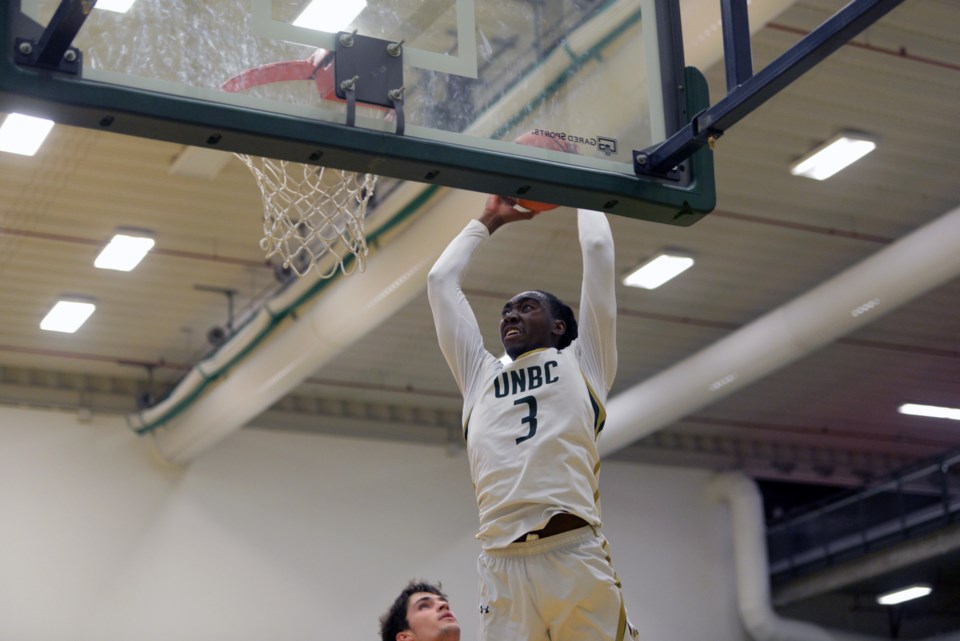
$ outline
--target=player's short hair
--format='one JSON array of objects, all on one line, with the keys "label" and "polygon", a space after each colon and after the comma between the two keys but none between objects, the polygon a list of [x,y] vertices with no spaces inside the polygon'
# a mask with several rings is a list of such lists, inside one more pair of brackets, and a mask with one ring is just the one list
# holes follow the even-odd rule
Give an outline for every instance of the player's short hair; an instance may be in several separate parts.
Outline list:
[{"label": "player's short hair", "polygon": [[420,592],[434,594],[446,600],[447,596],[442,592],[440,584],[435,585],[417,580],[411,580],[403,590],[396,598],[388,611],[379,618],[380,625],[381,641],[396,641],[396,635],[410,627],[407,617],[408,601],[412,595]]},{"label": "player's short hair", "polygon": [[562,350],[569,346],[578,335],[578,325],[573,310],[556,296],[554,294],[541,290],[534,290],[544,296],[547,300],[552,318],[563,321],[565,325],[565,332],[559,339],[557,349]]}]

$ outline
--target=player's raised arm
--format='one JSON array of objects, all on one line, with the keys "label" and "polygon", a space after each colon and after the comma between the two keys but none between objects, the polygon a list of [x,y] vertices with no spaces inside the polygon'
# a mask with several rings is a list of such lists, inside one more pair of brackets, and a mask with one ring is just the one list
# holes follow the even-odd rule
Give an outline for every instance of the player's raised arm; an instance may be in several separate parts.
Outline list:
[{"label": "player's raised arm", "polygon": [[428,296],[441,350],[462,394],[466,397],[471,394],[471,385],[476,381],[486,360],[494,358],[484,348],[481,332],[474,313],[462,290],[461,282],[475,250],[499,227],[512,221],[531,218],[533,213],[514,210],[512,201],[491,196],[479,218],[471,221],[446,248],[428,274]]},{"label": "player's raised arm", "polygon": [[579,321],[580,340],[585,369],[595,372],[603,382],[604,392],[612,386],[617,368],[615,274],[614,246],[611,229],[606,215],[600,212],[581,209],[578,213],[579,237],[583,259],[583,277],[580,300]]}]

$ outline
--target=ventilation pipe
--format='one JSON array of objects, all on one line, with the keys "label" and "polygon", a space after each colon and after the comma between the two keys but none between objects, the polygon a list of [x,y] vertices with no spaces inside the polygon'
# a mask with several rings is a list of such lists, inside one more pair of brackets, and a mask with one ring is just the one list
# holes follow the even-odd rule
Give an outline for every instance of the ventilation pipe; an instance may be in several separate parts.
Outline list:
[{"label": "ventilation pipe", "polygon": [[608,418],[599,446],[602,455],[614,452],[732,393],[893,310],[916,297],[957,277],[960,271],[960,212],[960,207],[902,238],[860,263],[657,375],[619,394],[608,402]]},{"label": "ventilation pipe", "polygon": [[[764,316],[687,359],[609,400],[607,409],[608,419],[598,448],[605,456],[755,381],[871,321],[960,274],[960,206],[793,301]],[[420,293],[437,251],[437,239],[452,237],[478,209],[482,195],[449,190],[432,206],[433,215],[418,221],[372,260],[362,279],[336,281],[313,306],[260,349],[256,357],[241,361],[201,399],[193,403],[189,391],[181,393],[187,406],[171,427],[155,431],[158,447],[168,460],[184,463],[245,424]],[[149,412],[135,417],[136,422],[150,421]],[[154,412],[170,411],[165,407],[157,407]]]},{"label": "ventilation pipe", "polygon": [[[726,473],[716,476],[707,488],[710,496],[729,505],[731,518],[738,607],[742,624],[754,641],[882,641],[878,638],[827,629],[805,622],[783,618],[776,614],[771,605],[762,501],[758,490],[752,480],[740,473]],[[960,641],[960,632],[948,635],[932,637],[929,641]]]},{"label": "ventilation pipe", "polygon": [[315,302],[284,316],[284,325],[268,332],[272,319],[271,304],[209,362],[201,363],[164,403],[127,419],[137,432],[153,434],[160,454],[170,462],[185,463],[246,424],[351,345],[422,293],[428,271],[436,257],[438,239],[451,239],[482,206],[482,196],[470,192],[446,190],[436,200],[434,215],[417,219],[369,261],[365,272],[357,277],[332,280]]}]

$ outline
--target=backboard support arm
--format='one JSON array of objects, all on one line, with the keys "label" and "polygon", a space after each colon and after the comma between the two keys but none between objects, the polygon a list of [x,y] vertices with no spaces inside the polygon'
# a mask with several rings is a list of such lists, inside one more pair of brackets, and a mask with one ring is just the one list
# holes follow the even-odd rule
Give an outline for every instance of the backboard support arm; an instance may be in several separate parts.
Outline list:
[{"label": "backboard support arm", "polygon": [[79,74],[82,68],[82,53],[71,45],[96,4],[96,0],[61,0],[50,22],[37,39],[18,38],[16,50],[17,64],[40,67],[73,74]]},{"label": "backboard support arm", "polygon": [[904,0],[854,0],[755,75],[751,75],[749,58],[750,52],[746,13],[746,0],[722,0],[722,11],[728,94],[719,102],[696,115],[684,126],[662,143],[645,150],[634,152],[634,167],[637,175],[664,175],[704,146],[711,145],[727,130],[902,2]]},{"label": "backboard support arm", "polygon": [[724,47],[724,55],[727,84],[727,91],[731,92],[748,80],[753,74],[748,12],[746,0],[721,0],[721,16]]}]

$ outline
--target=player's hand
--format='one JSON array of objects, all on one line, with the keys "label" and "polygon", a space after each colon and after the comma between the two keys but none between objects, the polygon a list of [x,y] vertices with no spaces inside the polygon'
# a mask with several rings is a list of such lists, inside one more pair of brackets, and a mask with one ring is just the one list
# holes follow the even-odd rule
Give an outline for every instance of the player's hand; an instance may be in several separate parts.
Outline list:
[{"label": "player's hand", "polygon": [[490,234],[494,233],[501,225],[520,220],[528,220],[540,213],[516,207],[516,201],[511,198],[493,195],[488,197],[482,214],[479,219],[487,228]]}]

